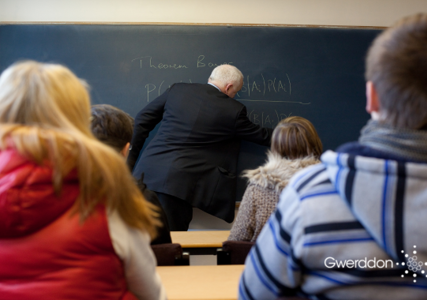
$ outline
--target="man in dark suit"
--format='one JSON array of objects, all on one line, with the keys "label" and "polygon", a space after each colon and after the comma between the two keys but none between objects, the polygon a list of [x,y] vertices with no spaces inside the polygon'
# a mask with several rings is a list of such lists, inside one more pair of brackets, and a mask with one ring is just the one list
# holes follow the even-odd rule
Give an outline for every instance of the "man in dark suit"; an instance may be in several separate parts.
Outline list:
[{"label": "man in dark suit", "polygon": [[[221,65],[214,69],[207,84],[198,84],[178,83],[173,85],[163,94],[148,104],[137,114],[128,162],[135,177],[139,178],[141,173],[145,173],[145,182],[150,189],[156,192],[167,215],[170,230],[187,230],[192,217],[193,206],[229,222],[233,222],[234,214],[236,183],[236,168],[241,139],[268,146],[270,145],[272,129],[260,127],[249,120],[245,106],[233,98],[243,85],[243,74],[232,65]],[[136,165],[140,152],[149,133],[162,120],[156,135],[144,151]]]}]

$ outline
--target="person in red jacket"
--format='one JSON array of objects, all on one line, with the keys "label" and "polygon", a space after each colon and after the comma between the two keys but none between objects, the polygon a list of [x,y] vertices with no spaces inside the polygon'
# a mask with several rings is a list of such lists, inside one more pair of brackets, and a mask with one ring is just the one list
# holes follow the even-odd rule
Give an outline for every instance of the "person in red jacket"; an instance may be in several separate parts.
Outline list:
[{"label": "person in red jacket", "polygon": [[96,140],[90,130],[90,99],[84,83],[64,66],[27,61],[15,64],[5,70],[0,77],[0,299],[11,299],[166,299],[165,291],[155,270],[156,262],[149,245],[151,236],[155,235],[156,220],[150,204],[146,202],[135,183],[122,157],[112,149]]}]

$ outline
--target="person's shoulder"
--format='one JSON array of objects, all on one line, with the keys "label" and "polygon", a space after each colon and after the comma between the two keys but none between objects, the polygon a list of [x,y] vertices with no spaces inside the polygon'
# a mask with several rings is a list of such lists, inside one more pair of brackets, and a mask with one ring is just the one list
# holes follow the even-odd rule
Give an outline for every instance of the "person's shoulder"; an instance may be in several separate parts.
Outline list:
[{"label": "person's shoulder", "polygon": [[307,167],[299,171],[293,176],[289,182],[288,187],[292,188],[297,194],[301,195],[308,192],[314,188],[318,187],[320,185],[331,185],[332,183],[329,178],[326,165],[322,163],[318,163]]},{"label": "person's shoulder", "polygon": [[222,100],[221,103],[228,111],[239,115],[240,114],[246,114],[247,112],[246,106],[237,100],[233,98],[228,97],[226,94],[220,93],[222,94],[221,99]]},{"label": "person's shoulder", "polygon": [[279,201],[277,205],[275,215],[278,221],[283,220],[285,228],[295,236],[299,236],[303,234],[303,228],[308,224],[316,220],[320,210],[325,206],[325,203],[331,203],[325,198],[333,194],[333,197],[337,195],[335,188],[331,180],[329,179],[326,166],[321,163],[305,168],[294,175],[287,186],[281,193],[279,197]]},{"label": "person's shoulder", "polygon": [[203,94],[207,93],[213,89],[213,93],[214,91],[215,93],[216,89],[210,85],[206,84],[198,83],[187,83],[181,82],[179,83],[175,83],[169,87],[169,92],[173,94],[179,93],[179,94],[183,93],[183,94],[187,93],[198,94]]},{"label": "person's shoulder", "polygon": [[233,98],[229,98],[231,104],[232,103],[237,107],[242,108],[246,108],[246,106],[244,104],[237,100]]}]

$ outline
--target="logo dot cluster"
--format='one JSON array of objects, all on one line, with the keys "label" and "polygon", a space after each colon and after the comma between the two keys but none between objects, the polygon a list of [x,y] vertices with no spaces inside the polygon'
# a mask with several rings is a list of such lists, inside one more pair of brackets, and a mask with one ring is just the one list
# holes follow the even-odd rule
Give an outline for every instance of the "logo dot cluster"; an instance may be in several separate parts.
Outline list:
[{"label": "logo dot cluster", "polygon": [[[417,254],[417,251],[415,250],[416,246],[414,244],[413,256],[411,257],[410,258],[408,254],[405,254],[407,270],[405,270],[404,274],[401,275],[401,277],[405,277],[405,273],[407,276],[410,270],[411,271],[415,274],[413,274],[414,279],[413,282],[415,283],[418,275],[419,274],[415,273],[421,271],[422,274],[426,274],[424,270],[422,270],[423,265],[427,266],[427,262],[423,263],[422,261],[418,261],[416,254]],[[405,267],[405,262],[402,262],[401,265]],[[403,249],[400,253],[405,253]],[[397,266],[400,263],[396,263]]]},{"label": "logo dot cluster", "polygon": [[415,272],[420,271],[422,266],[423,266],[423,262],[421,261],[417,261],[417,256],[412,256],[414,257],[409,257],[407,261],[407,265],[409,270]]}]

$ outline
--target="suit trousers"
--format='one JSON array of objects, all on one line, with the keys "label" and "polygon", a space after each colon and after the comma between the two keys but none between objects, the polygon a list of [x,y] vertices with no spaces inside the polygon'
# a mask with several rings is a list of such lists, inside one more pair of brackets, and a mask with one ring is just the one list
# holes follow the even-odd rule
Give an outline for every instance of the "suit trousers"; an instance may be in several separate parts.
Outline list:
[{"label": "suit trousers", "polygon": [[193,209],[192,205],[181,199],[171,195],[162,193],[156,192],[159,200],[161,204],[166,215],[170,231],[187,231],[193,216]]}]

